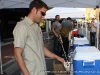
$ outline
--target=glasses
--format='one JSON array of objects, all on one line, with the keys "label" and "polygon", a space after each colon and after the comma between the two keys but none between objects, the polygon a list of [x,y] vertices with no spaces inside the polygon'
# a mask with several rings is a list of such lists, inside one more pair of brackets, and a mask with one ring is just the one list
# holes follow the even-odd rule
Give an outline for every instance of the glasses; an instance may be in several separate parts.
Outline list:
[{"label": "glasses", "polygon": [[44,12],[40,11],[42,16],[45,16],[47,14]]}]

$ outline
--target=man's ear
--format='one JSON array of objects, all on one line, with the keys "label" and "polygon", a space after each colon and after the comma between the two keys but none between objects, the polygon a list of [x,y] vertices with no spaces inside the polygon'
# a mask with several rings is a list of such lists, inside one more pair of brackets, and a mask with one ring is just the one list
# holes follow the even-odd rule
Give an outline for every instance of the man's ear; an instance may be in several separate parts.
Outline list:
[{"label": "man's ear", "polygon": [[34,6],[32,9],[32,12],[37,14],[37,10]]}]

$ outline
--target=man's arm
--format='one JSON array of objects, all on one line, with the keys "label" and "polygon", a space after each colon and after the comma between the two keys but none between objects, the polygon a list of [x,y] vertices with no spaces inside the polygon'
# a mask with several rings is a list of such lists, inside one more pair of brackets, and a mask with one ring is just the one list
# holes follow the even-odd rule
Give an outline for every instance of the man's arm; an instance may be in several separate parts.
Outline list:
[{"label": "man's arm", "polygon": [[14,56],[21,70],[23,74],[24,75],[30,75],[25,65],[25,63],[21,55],[23,50],[21,48],[17,47],[15,48],[14,49]]},{"label": "man's arm", "polygon": [[55,59],[56,59],[61,62],[64,63],[66,61],[64,59],[58,56],[51,52],[45,47],[44,48],[44,52],[45,56]]},{"label": "man's arm", "polygon": [[93,24],[96,29],[97,27],[97,23],[95,23]]},{"label": "man's arm", "polygon": [[53,23],[52,27],[52,31],[57,38],[58,36],[58,35],[55,31],[55,23]]},{"label": "man's arm", "polygon": [[53,27],[52,30],[52,31],[57,38],[58,36],[58,35],[55,31]]},{"label": "man's arm", "polygon": [[60,25],[59,30],[61,30],[62,26],[61,27]]}]

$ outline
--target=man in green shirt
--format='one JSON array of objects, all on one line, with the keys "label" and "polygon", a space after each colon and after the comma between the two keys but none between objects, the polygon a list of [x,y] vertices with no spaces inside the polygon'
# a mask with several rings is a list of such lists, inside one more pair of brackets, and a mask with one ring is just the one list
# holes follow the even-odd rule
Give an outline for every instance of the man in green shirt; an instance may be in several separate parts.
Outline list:
[{"label": "man in green shirt", "polygon": [[40,28],[37,23],[39,23],[40,22],[42,18],[44,18],[45,15],[48,8],[48,7],[43,1],[39,0],[35,0],[31,2],[29,6],[29,12],[28,16],[23,19],[25,20],[20,21],[16,26],[13,31],[14,41],[14,56],[20,68],[22,73],[20,74],[25,75],[44,75],[48,74],[44,71],[46,71],[46,66],[45,59],[44,55],[51,58],[57,59],[57,60],[62,62],[63,63],[65,62],[64,59],[58,56],[51,52],[45,47],[44,46],[42,37],[42,33]]}]

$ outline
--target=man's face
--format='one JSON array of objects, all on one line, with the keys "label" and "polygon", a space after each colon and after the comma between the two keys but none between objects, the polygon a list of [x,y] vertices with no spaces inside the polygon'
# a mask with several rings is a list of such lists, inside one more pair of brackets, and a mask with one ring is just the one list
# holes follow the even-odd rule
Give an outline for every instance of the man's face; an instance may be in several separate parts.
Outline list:
[{"label": "man's face", "polygon": [[96,21],[94,20],[96,19],[92,18],[92,22]]},{"label": "man's face", "polygon": [[43,8],[37,10],[36,8],[36,12],[34,16],[35,16],[35,22],[39,23],[44,17],[46,14],[47,9],[43,7]]},{"label": "man's face", "polygon": [[59,21],[60,20],[60,16],[56,16],[56,20]]}]

